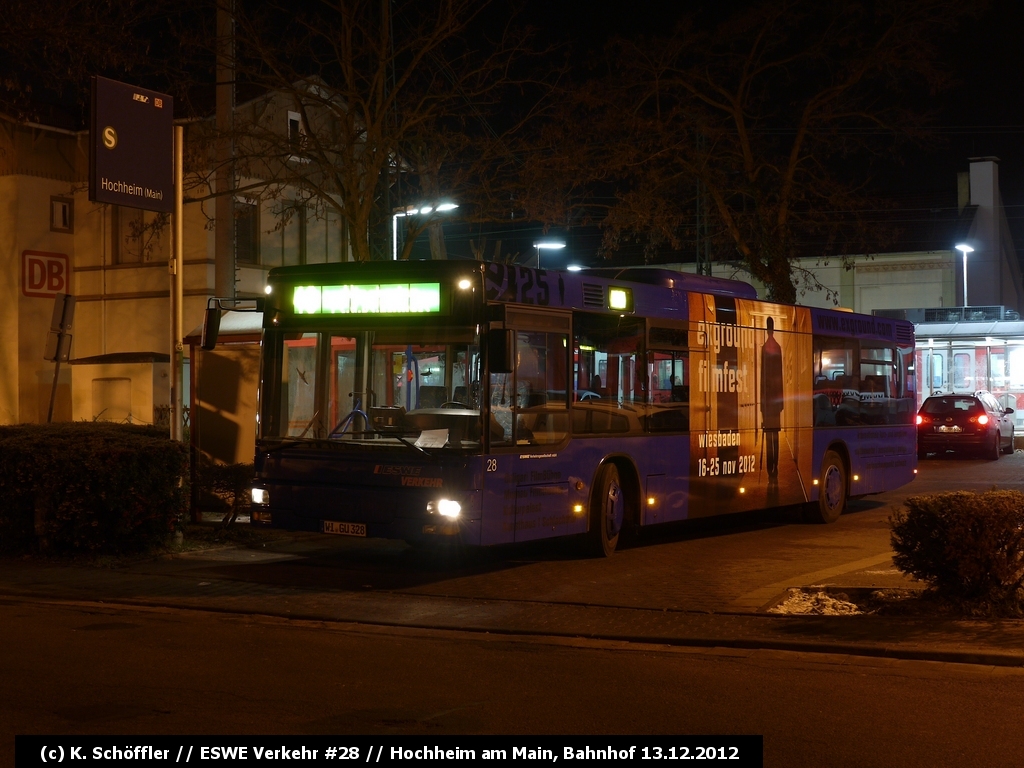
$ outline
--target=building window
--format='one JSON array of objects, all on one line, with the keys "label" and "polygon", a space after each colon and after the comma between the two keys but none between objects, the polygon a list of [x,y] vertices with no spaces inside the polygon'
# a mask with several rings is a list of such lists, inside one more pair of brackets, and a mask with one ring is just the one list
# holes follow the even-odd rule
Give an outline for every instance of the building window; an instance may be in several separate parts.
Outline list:
[{"label": "building window", "polygon": [[294,160],[304,159],[300,157],[306,148],[307,140],[305,127],[302,122],[301,115],[297,112],[288,111],[288,138],[290,149],[293,155]]},{"label": "building window", "polygon": [[74,228],[73,209],[74,202],[72,198],[50,197],[51,214],[50,231],[69,234],[73,233]]},{"label": "building window", "polygon": [[258,204],[242,198],[237,198],[234,207],[236,262],[246,264],[259,264],[259,256]]},{"label": "building window", "polygon": [[168,224],[169,214],[152,212],[119,206],[112,206],[112,255],[115,264],[127,264],[159,261],[167,259],[169,252],[165,245],[170,239]]}]

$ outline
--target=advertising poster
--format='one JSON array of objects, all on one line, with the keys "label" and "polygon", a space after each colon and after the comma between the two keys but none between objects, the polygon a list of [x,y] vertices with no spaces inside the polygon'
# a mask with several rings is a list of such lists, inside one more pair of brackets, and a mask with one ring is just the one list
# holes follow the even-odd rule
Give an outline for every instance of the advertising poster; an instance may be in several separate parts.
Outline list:
[{"label": "advertising poster", "polygon": [[811,394],[812,337],[809,309],[736,298],[692,294],[690,298],[690,415],[691,421],[690,518],[804,502],[810,498],[812,463],[813,419]]}]

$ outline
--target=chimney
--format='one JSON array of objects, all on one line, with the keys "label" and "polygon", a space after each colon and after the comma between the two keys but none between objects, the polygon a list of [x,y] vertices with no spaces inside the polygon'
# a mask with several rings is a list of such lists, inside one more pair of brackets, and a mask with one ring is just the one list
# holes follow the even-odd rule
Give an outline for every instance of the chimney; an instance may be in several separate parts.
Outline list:
[{"label": "chimney", "polygon": [[970,176],[969,172],[957,172],[957,191],[958,215],[962,214],[965,207],[971,204],[970,197]]}]

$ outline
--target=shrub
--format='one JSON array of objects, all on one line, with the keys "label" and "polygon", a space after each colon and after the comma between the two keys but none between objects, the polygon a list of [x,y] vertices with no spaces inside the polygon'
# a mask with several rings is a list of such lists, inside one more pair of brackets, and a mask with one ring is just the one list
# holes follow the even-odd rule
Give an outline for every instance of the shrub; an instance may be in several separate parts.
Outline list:
[{"label": "shrub", "polygon": [[251,491],[254,474],[254,466],[251,462],[227,465],[221,465],[203,461],[199,467],[197,482],[200,490],[200,507],[213,507],[226,512],[224,524],[234,522],[238,515],[249,512],[251,504]]},{"label": "shrub", "polygon": [[0,427],[0,548],[7,552],[29,552],[37,543],[53,553],[117,553],[141,551],[161,541],[180,524],[187,507],[188,448],[183,444],[171,441],[163,431],[154,428],[110,423],[74,423]]},{"label": "shrub", "polygon": [[994,490],[979,494],[961,491],[908,498],[904,509],[896,511],[890,518],[892,548],[896,554],[893,559],[897,568],[928,583],[937,596],[970,611],[1017,615],[1021,613],[1024,582],[1024,492]]}]

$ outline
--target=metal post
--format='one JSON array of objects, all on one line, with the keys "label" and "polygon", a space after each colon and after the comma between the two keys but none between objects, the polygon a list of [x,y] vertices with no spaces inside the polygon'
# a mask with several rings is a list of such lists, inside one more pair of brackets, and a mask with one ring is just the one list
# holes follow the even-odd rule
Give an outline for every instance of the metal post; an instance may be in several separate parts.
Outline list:
[{"label": "metal post", "polygon": [[235,176],[234,151],[234,121],[236,68],[234,0],[216,0],[216,75],[215,92],[216,106],[215,187],[216,199],[214,205],[215,227],[215,296],[233,298],[236,294],[236,272],[234,198]]},{"label": "metal post", "polygon": [[174,126],[174,174],[175,194],[173,220],[173,251],[169,268],[171,278],[170,285],[170,363],[171,409],[170,438],[180,442],[183,438],[183,383],[182,379],[183,363],[183,186],[183,126]]},{"label": "metal post", "polygon": [[963,273],[964,295],[964,306],[965,308],[969,306],[967,285],[967,263],[968,253],[965,249],[963,252]]}]

